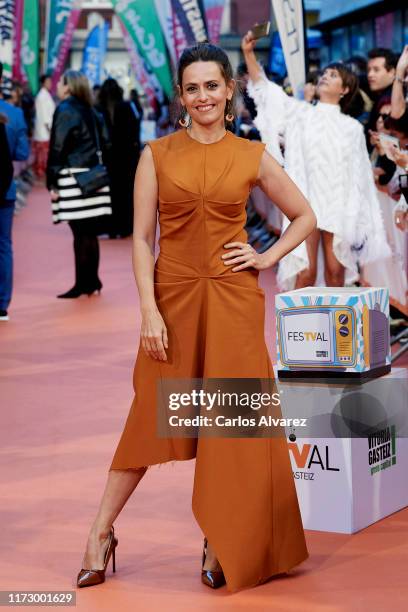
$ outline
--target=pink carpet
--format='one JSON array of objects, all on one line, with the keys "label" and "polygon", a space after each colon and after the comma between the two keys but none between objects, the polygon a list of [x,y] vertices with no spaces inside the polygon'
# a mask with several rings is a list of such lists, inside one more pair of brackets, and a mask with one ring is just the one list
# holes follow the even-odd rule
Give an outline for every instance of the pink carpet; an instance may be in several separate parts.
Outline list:
[{"label": "pink carpet", "polygon": [[[264,585],[232,595],[224,588],[214,592],[200,582],[202,535],[192,515],[191,502],[194,460],[155,467],[146,475],[116,521],[115,529],[118,540],[116,574],[112,574],[110,562],[105,584],[77,590],[74,583],[81,563],[88,532],[99,502],[110,462],[132,400],[132,371],[138,345],[139,322],[138,301],[131,263],[131,240],[101,240],[101,278],[104,284],[101,295],[69,301],[55,299],[55,295],[73,286],[73,258],[71,233],[67,225],[52,226],[48,193],[38,186],[31,194],[28,206],[14,220],[15,282],[9,322],[0,323],[1,368],[0,379],[2,417],[1,476],[2,533],[0,567],[1,590],[35,590],[76,591],[77,609],[89,612],[111,610],[150,612],[157,610],[177,611],[264,610],[315,612],[326,611],[406,610],[408,598],[408,509],[399,512],[352,536],[307,531],[310,558],[288,577],[274,579]],[[272,323],[274,282],[272,273],[262,275],[262,285],[268,290],[266,334],[272,357],[274,336]]]}]

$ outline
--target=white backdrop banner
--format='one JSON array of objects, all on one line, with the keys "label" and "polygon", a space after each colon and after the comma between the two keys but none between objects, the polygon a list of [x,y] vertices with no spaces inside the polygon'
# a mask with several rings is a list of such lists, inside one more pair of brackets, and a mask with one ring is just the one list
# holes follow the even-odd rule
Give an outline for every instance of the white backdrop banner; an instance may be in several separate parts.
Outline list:
[{"label": "white backdrop banner", "polygon": [[272,0],[272,4],[273,10],[277,24],[285,59],[289,79],[295,96],[297,96],[300,88],[304,85],[306,76],[305,71],[305,53],[304,34],[303,11],[302,0]]}]

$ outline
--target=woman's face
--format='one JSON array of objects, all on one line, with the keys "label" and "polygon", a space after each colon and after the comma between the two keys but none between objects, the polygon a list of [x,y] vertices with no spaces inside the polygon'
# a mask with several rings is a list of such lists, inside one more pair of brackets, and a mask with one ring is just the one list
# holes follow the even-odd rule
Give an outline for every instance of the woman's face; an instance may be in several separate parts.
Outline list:
[{"label": "woman's face", "polygon": [[380,109],[378,119],[377,117],[376,128],[377,132],[388,133],[389,131],[385,129],[384,124],[384,117],[385,115],[389,115],[391,111],[391,105],[389,104],[384,104]]},{"label": "woman's face", "polygon": [[61,76],[57,84],[57,94],[58,98],[62,100],[69,96],[69,90],[68,85],[64,83],[64,81],[63,76]]},{"label": "woman's face", "polygon": [[338,71],[334,68],[326,68],[323,73],[319,79],[317,86],[317,92],[320,98],[322,95],[329,96],[332,98],[337,98],[340,100],[342,94],[346,94],[348,92],[348,88],[344,88],[343,81]]},{"label": "woman's face", "polygon": [[216,62],[210,61],[199,61],[191,64],[184,69],[182,77],[182,89],[179,88],[180,100],[193,121],[199,124],[207,126],[214,124],[220,123],[224,124],[224,113],[226,102],[232,98],[233,91],[235,83],[233,80],[228,84],[226,83],[219,66]]}]

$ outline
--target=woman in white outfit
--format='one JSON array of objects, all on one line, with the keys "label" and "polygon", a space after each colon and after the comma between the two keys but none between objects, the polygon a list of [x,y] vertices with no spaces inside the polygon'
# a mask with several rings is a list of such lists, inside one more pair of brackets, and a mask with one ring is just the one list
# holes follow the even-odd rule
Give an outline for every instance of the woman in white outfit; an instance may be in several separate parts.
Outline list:
[{"label": "woman in white outfit", "polygon": [[[285,290],[314,285],[316,280],[319,242],[321,238],[325,265],[324,275],[327,286],[343,286],[359,280],[357,261],[361,264],[390,256],[362,125],[344,112],[358,88],[357,77],[341,63],[333,63],[325,69],[318,83],[319,101],[316,106],[287,95],[280,86],[268,80],[257,60],[254,51],[256,42],[249,31],[242,41],[242,47],[249,74],[248,92],[256,103],[257,115],[254,121],[270,153],[284,165],[286,171],[308,199],[317,217],[317,227],[307,240],[279,261],[278,284]],[[279,145],[279,138],[284,135],[284,160]],[[282,232],[289,224],[289,219],[283,217]]]}]

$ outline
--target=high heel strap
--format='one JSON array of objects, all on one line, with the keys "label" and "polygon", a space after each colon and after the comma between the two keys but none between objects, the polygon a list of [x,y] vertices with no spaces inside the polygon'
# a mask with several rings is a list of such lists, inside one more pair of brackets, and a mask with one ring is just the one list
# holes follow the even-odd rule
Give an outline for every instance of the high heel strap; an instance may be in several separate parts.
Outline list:
[{"label": "high heel strap", "polygon": [[203,549],[202,560],[202,569],[203,567],[205,562],[207,551],[207,543],[208,545],[207,539],[208,538],[204,537]]},{"label": "high heel strap", "polygon": [[226,582],[224,574],[222,570],[204,570],[204,565],[206,558],[207,553],[208,541],[206,537],[204,537],[204,542],[202,562],[201,579],[204,584],[210,587],[215,589],[223,586]]}]

